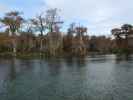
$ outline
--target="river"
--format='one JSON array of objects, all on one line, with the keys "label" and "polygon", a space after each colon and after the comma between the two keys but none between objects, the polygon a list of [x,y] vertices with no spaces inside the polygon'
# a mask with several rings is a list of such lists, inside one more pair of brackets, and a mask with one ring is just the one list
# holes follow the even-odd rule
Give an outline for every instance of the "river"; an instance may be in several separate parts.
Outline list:
[{"label": "river", "polygon": [[76,58],[62,58],[40,59],[19,59],[15,58],[9,59],[0,58],[0,100],[133,100],[133,57],[124,58],[118,57],[114,55],[95,55],[82,58],[84,57]]}]

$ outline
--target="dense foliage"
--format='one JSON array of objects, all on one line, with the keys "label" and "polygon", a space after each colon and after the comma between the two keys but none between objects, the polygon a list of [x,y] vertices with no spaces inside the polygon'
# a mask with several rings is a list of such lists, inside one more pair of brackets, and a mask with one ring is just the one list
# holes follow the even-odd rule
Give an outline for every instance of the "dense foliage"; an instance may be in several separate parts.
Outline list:
[{"label": "dense foliage", "polygon": [[0,52],[3,53],[10,53],[16,56],[16,54],[26,54],[35,53],[41,55],[56,56],[60,55],[64,55],[68,56],[70,55],[79,56],[83,56],[92,53],[118,53],[116,52],[123,53],[128,53],[132,51],[133,47],[132,41],[133,41],[132,35],[133,33],[133,26],[128,24],[124,24],[121,28],[118,28],[112,29],[112,35],[116,38],[112,39],[111,37],[101,36],[89,36],[87,27],[81,26],[82,25],[77,25],[74,23],[70,24],[66,34],[60,31],[63,23],[59,15],[59,10],[57,9],[50,9],[46,11],[46,14],[42,13],[34,18],[30,19],[24,19],[21,15],[21,13],[17,11],[13,11],[5,14],[4,18],[0,18],[0,22],[1,27],[0,28],[4,27],[5,31],[0,33]]}]

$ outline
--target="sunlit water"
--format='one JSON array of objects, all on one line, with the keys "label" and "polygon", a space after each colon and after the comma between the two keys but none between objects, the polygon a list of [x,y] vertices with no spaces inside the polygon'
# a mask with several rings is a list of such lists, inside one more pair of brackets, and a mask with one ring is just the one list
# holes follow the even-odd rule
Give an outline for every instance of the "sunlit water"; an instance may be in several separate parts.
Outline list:
[{"label": "sunlit water", "polygon": [[0,59],[0,100],[133,100],[133,61],[132,57],[128,59],[124,58],[120,59],[117,57],[113,55],[106,55],[104,56],[91,56],[84,58],[63,58],[41,59],[43,60],[38,59],[34,60],[10,59]]}]

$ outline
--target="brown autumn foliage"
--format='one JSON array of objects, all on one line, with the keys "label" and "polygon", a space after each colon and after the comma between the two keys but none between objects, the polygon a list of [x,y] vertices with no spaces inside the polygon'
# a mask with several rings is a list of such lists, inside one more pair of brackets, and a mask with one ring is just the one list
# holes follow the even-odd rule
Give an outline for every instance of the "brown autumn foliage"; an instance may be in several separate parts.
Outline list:
[{"label": "brown autumn foliage", "polygon": [[92,36],[90,40],[90,51],[95,51],[103,53],[108,53],[115,47],[115,43],[114,42],[111,38],[103,36]]},{"label": "brown autumn foliage", "polygon": [[20,27],[21,27],[22,22],[23,24],[23,19],[20,15],[20,12],[15,11],[11,11],[13,12],[6,13],[4,17],[4,18],[1,19],[0,22],[2,22],[7,28],[11,34],[12,38],[11,41],[12,45],[12,49],[15,56],[17,50],[16,49],[17,45],[16,36],[16,32],[18,32]]},{"label": "brown autumn foliage", "polygon": [[[58,14],[58,10],[56,9],[49,9],[46,13],[46,15],[41,14],[38,16],[34,18],[27,21],[25,20],[21,17],[19,12],[10,12],[6,14],[4,18],[1,18],[0,22],[5,26],[6,26],[6,28],[5,32],[1,32],[0,35],[0,52],[14,52],[14,53],[18,52],[23,53],[36,52],[48,54],[52,56],[61,55],[68,55],[83,56],[88,54],[92,52],[107,53],[111,53],[112,49],[117,48],[127,48],[131,50],[133,50],[133,29],[132,25],[126,24],[125,24],[121,26],[123,27],[119,28],[112,29],[112,35],[116,38],[114,39],[110,38],[112,37],[100,36],[89,36],[87,27],[81,26],[77,26],[73,23],[69,26],[67,34],[60,31],[61,26],[64,22],[60,20],[60,16]],[[39,35],[35,34],[39,32]]]}]

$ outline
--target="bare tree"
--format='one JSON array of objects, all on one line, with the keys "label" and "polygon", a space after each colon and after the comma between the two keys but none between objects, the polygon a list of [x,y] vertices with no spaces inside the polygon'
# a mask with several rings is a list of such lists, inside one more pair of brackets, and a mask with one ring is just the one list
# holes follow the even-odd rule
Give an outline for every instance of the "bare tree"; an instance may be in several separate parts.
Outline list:
[{"label": "bare tree", "polygon": [[[57,31],[58,32],[60,27],[58,26],[64,22],[60,20],[60,17],[58,13],[59,10],[56,8],[53,9],[51,9],[47,10],[46,14],[46,18],[47,28],[48,28],[50,32],[56,32]],[[57,28],[58,28],[58,29],[57,30]]]},{"label": "bare tree", "polygon": [[41,14],[35,18],[33,19],[31,19],[32,24],[35,26],[35,28],[34,26],[35,31],[39,31],[40,33],[40,52],[44,51],[43,50],[43,38],[44,32],[45,32],[47,27],[46,26],[46,20],[44,16],[43,17],[43,13]]},{"label": "bare tree", "polygon": [[67,35],[72,37],[75,32],[75,23],[71,23],[67,31]]},{"label": "bare tree", "polygon": [[84,36],[84,33],[87,33],[87,28],[86,27],[78,26],[80,27],[76,27],[75,30],[77,34],[77,36],[82,37]]},{"label": "bare tree", "polygon": [[8,27],[8,28],[11,33],[12,38],[13,36],[12,42],[13,48],[13,52],[16,56],[16,44],[17,46],[16,42],[17,44],[16,39],[16,32],[18,32],[19,28],[20,28],[22,23],[23,23],[23,18],[19,15],[22,13],[15,11],[11,11],[13,12],[6,13],[5,17],[4,18],[0,20],[4,25]]},{"label": "bare tree", "polygon": [[32,19],[27,19],[29,20],[26,20],[24,24],[25,30],[25,32],[29,33],[33,33],[34,31],[34,27],[32,26],[34,26],[31,20]]},{"label": "bare tree", "polygon": [[48,9],[46,13],[46,19],[47,27],[49,31],[47,35],[48,49],[50,50],[48,50],[50,54],[51,55],[55,55],[60,51],[62,50],[60,49],[64,48],[62,46],[63,42],[63,38],[61,32],[60,33],[61,24],[63,24],[63,20],[62,22],[58,13],[60,11],[56,8],[52,9]]}]

